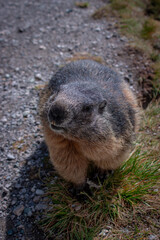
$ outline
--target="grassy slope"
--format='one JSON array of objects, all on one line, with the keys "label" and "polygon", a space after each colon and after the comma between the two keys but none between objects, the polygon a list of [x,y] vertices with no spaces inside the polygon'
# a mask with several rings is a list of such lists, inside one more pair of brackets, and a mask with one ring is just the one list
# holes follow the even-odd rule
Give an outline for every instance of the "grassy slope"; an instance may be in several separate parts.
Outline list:
[{"label": "grassy slope", "polygon": [[152,61],[152,67],[154,71],[154,77],[153,82],[155,89],[155,94],[160,94],[160,35],[160,22],[158,17],[160,16],[160,0],[134,0],[136,1],[128,0],[111,0],[111,3],[106,5],[100,9],[99,9],[93,14],[93,18],[98,19],[104,17],[109,18],[111,14],[111,16],[115,16],[118,20],[118,26],[121,30],[121,33],[127,36],[130,40],[130,46],[137,48],[143,51]]}]

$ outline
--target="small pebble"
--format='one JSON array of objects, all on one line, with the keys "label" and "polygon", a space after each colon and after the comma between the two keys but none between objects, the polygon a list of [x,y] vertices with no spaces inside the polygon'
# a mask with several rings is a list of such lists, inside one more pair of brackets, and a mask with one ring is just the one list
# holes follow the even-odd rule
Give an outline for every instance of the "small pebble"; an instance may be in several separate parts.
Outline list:
[{"label": "small pebble", "polygon": [[7,121],[7,119],[4,115],[4,117],[2,117],[1,121],[4,123],[8,122]]},{"label": "small pebble", "polygon": [[82,207],[82,205],[79,205],[75,207],[75,211],[79,211]]},{"label": "small pebble", "polygon": [[10,78],[10,74],[5,74],[6,79],[7,78]]},{"label": "small pebble", "polygon": [[13,212],[16,216],[20,216],[22,213],[24,209],[24,206],[22,205],[20,205],[16,207],[13,211]]},{"label": "small pebble", "polygon": [[7,155],[7,159],[10,160],[14,160],[16,158],[11,154],[10,153]]},{"label": "small pebble", "polygon": [[17,183],[16,185],[15,183],[15,188],[18,189],[22,188],[21,187],[21,185]]},{"label": "small pebble", "polygon": [[35,75],[35,79],[38,80],[42,80],[42,77],[40,73],[38,73]]},{"label": "small pebble", "polygon": [[33,202],[37,203],[38,201],[39,203],[40,197],[41,196],[36,196],[33,198]]},{"label": "small pebble", "polygon": [[148,240],[158,240],[158,239],[156,235],[149,235]]},{"label": "small pebble", "polygon": [[44,191],[39,189],[37,189],[36,192],[37,195],[43,195],[44,193]]},{"label": "small pebble", "polygon": [[154,189],[154,192],[158,192],[158,189]]},{"label": "small pebble", "polygon": [[34,83],[35,82],[35,78],[34,77],[30,77],[28,81],[31,83]]},{"label": "small pebble", "polygon": [[40,203],[36,205],[35,210],[40,211],[41,210],[45,210],[47,207],[47,205]]},{"label": "small pebble", "polygon": [[106,237],[104,236],[108,236],[107,235],[109,231],[110,230],[104,229],[100,232],[99,236]]},{"label": "small pebble", "polygon": [[41,50],[46,50],[46,47],[44,45],[40,45],[39,48]]},{"label": "small pebble", "polygon": [[109,39],[113,37],[113,34],[111,33],[109,33],[106,35],[106,39]]},{"label": "small pebble", "polygon": [[66,9],[66,13],[70,13],[73,12],[73,9]]},{"label": "small pebble", "polygon": [[24,111],[23,116],[24,117],[26,118],[26,116],[27,118],[30,113],[30,111]]},{"label": "small pebble", "polygon": [[10,228],[7,232],[8,237],[9,236],[12,236],[13,234],[13,230],[11,229]]}]

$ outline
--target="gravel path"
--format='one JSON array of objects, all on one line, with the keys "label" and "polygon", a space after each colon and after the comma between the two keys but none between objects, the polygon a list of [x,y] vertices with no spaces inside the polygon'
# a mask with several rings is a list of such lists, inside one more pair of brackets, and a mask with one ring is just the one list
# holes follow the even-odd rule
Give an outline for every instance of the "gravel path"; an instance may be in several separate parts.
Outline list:
[{"label": "gravel path", "polygon": [[54,174],[52,167],[44,168],[45,161],[44,160],[48,155],[46,148],[43,142],[43,137],[41,131],[39,118],[37,113],[38,89],[42,85],[49,79],[58,66],[64,64],[68,58],[72,57],[76,52],[86,52],[92,55],[102,56],[105,63],[113,67],[126,80],[130,79],[130,83],[133,84],[135,73],[127,54],[124,49],[127,42],[126,38],[120,36],[116,29],[116,23],[114,19],[106,20],[93,20],[91,16],[95,10],[104,5],[103,1],[96,0],[88,1],[90,3],[88,9],[82,9],[75,6],[75,1],[71,0],[41,0],[37,1],[31,0],[6,0],[0,2],[0,79],[1,83],[0,88],[0,100],[1,104],[0,113],[0,129],[1,133],[0,138],[1,141],[0,150],[0,239],[14,239],[18,240],[29,239],[44,239],[44,235],[35,226],[34,221],[39,219],[43,210],[47,207],[46,200],[43,196],[45,189],[42,183],[46,177]]}]

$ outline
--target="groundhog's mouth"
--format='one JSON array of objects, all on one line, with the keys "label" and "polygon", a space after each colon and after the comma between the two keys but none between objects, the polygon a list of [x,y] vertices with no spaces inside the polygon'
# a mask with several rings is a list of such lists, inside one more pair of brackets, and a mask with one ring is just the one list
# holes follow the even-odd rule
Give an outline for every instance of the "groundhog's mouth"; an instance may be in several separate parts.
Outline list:
[{"label": "groundhog's mouth", "polygon": [[57,126],[53,124],[50,124],[51,129],[58,131],[62,130],[63,132],[65,129],[63,127]]}]

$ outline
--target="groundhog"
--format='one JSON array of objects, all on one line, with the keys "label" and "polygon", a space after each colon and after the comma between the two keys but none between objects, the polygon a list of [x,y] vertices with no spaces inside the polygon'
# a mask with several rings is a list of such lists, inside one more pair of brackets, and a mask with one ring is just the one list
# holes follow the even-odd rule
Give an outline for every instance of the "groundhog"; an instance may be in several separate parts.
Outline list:
[{"label": "groundhog", "polygon": [[41,120],[43,127],[45,140],[49,150],[51,161],[59,174],[65,179],[80,188],[85,186],[87,175],[87,170],[90,163],[92,163],[100,169],[105,170],[115,170],[121,165],[122,161],[126,160],[130,153],[133,139],[138,127],[138,108],[136,99],[127,83],[123,80],[111,69],[96,62],[89,60],[80,60],[68,64],[57,71],[42,91],[40,95],[40,101],[39,108]]}]

